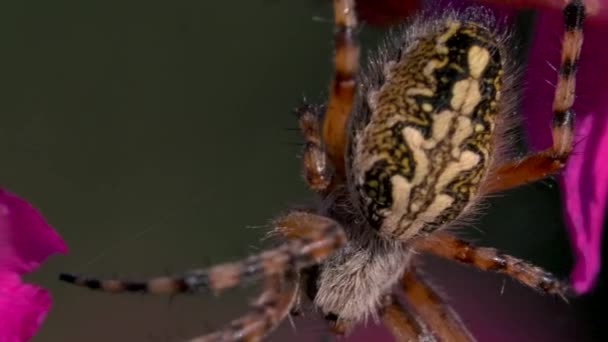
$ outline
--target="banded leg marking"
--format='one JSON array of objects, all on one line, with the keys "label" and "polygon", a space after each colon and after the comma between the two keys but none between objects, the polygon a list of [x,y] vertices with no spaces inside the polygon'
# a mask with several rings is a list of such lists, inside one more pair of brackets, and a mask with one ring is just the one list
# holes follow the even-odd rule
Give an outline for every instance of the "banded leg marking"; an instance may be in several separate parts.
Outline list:
[{"label": "banded leg marking", "polygon": [[304,103],[301,107],[296,110],[298,117],[299,125],[305,141],[303,156],[304,172],[304,178],[311,189],[318,192],[324,192],[329,186],[331,182],[333,174],[333,167],[328,159],[321,135],[320,119],[319,115],[322,108],[314,106]]},{"label": "banded leg marking", "polygon": [[354,0],[333,0],[335,28],[334,35],[335,54],[334,59],[335,72],[330,88],[330,94],[324,117],[323,130],[323,137],[330,160],[336,171],[337,178],[345,179],[345,172],[344,158],[346,142],[346,124],[350,114],[356,89],[356,77],[359,66],[359,45],[355,38],[355,30],[357,23]]},{"label": "banded leg marking", "polygon": [[268,278],[265,284],[266,289],[251,306],[252,310],[249,314],[231,322],[222,330],[203,336],[192,339],[190,342],[220,342],[243,341],[252,342],[259,341],[278,326],[284,319],[288,315],[298,293],[298,281],[297,276],[291,276],[286,279],[275,275]]},{"label": "banded leg marking", "polygon": [[493,271],[507,275],[529,287],[546,294],[558,295],[565,299],[567,295],[572,293],[568,284],[559,280],[553,275],[539,267],[533,265],[527,262],[512,256],[500,253],[495,248],[479,247],[474,245],[466,241],[459,239],[448,233],[444,232],[439,232],[421,239],[416,242],[416,247],[421,251],[466,264],[485,271]]},{"label": "banded leg marking", "polygon": [[80,286],[112,293],[129,292],[138,292],[155,294],[196,293],[208,290],[217,291],[236,286],[241,283],[251,281],[261,277],[283,274],[287,271],[298,271],[306,267],[316,264],[345,243],[346,237],[341,227],[331,219],[310,213],[300,212],[292,212],[278,219],[274,223],[278,230],[284,231],[286,235],[290,235],[294,238],[279,247],[248,258],[244,261],[217,265],[207,269],[189,271],[181,275],[162,277],[141,281],[111,280],[103,280],[67,274],[60,274],[60,280]]},{"label": "banded leg marking", "polygon": [[572,108],[575,98],[576,72],[578,67],[580,54],[583,41],[583,24],[585,16],[585,6],[581,0],[571,0],[563,10],[565,30],[562,43],[561,63],[558,73],[558,77],[553,104],[553,111],[552,132],[553,146],[546,150],[538,152],[519,160],[510,161],[498,168],[485,188],[484,192],[496,192],[534,181],[550,175],[562,169],[573,148],[573,137],[575,113]]}]

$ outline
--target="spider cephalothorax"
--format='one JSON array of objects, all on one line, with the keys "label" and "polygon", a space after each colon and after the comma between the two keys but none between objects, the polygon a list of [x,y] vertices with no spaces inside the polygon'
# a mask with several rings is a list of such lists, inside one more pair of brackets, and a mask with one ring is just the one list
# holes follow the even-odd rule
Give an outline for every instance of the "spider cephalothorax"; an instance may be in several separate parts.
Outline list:
[{"label": "spider cephalothorax", "polygon": [[[321,313],[330,321],[334,332],[342,333],[369,316],[380,317],[400,341],[436,339],[444,341],[469,341],[473,339],[454,312],[446,306],[418,274],[412,264],[417,252],[427,252],[483,269],[504,273],[541,292],[565,296],[569,287],[538,267],[490,248],[477,247],[457,238],[447,231],[466,216],[484,195],[536,180],[561,169],[572,147],[574,76],[582,42],[583,3],[579,0],[571,0],[564,10],[566,30],[554,104],[553,147],[516,160],[500,158],[507,124],[510,56],[506,53],[506,35],[485,10],[478,8],[461,11],[443,9],[442,13],[423,14],[392,35],[359,75],[358,68],[358,45],[353,35],[356,19],[352,0],[334,0],[336,59],[336,71],[327,105],[318,107],[306,105],[298,110],[300,127],[304,136],[304,175],[308,184],[321,198],[316,209],[294,210],[273,221],[274,233],[288,242],[242,261],[145,281],[99,280],[64,274],[62,280],[91,288],[113,292],[132,291],[156,293],[198,292],[232,287],[247,279],[264,277],[266,289],[254,303],[252,312],[215,332],[193,341],[257,341],[279,324],[291,312],[300,295],[307,294]],[[396,284],[402,284],[401,296],[391,293]],[[402,299],[407,301],[412,311],[401,304]]]}]

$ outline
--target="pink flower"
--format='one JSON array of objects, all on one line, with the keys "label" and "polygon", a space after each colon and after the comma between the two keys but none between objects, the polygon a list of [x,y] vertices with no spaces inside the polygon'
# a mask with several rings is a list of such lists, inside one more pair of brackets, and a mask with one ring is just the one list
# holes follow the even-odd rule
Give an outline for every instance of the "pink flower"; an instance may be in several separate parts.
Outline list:
[{"label": "pink flower", "polygon": [[[608,47],[605,43],[605,38],[608,33],[608,2],[592,1],[585,1],[589,9],[588,20],[584,28],[584,40],[577,77],[577,97],[574,107],[577,114],[575,125],[575,147],[560,178],[565,221],[568,228],[575,256],[575,264],[571,274],[571,281],[574,288],[578,293],[583,293],[592,288],[600,268],[600,246],[608,196],[608,97],[606,92],[608,84],[605,80],[608,75]],[[560,62],[560,45],[549,43],[564,32],[562,12],[554,9],[539,10],[527,69],[527,89],[522,108],[524,114],[529,144],[532,149],[539,150],[550,146],[552,142],[550,131],[551,114],[551,105],[554,89],[545,81],[556,82],[556,73],[548,64],[558,67]],[[551,5],[555,1],[544,1]]]},{"label": "pink flower", "polygon": [[50,255],[56,253],[65,253],[67,249],[65,244],[56,232],[47,224],[42,216],[27,202],[10,193],[0,189],[0,342],[22,342],[30,339],[43,321],[51,304],[51,298],[47,291],[37,286],[21,282],[20,276],[34,270]]}]

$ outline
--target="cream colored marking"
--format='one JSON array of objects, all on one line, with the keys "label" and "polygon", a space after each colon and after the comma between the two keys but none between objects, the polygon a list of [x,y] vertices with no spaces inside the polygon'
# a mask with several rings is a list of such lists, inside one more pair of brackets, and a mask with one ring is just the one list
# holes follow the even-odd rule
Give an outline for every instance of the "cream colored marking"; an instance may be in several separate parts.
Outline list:
[{"label": "cream colored marking", "polygon": [[446,194],[438,194],[433,201],[429,207],[423,212],[419,214],[416,221],[420,221],[425,223],[429,223],[434,221],[443,211],[451,206],[454,201],[454,198]]},{"label": "cream colored marking", "polygon": [[[409,205],[410,193],[413,185],[402,176],[397,174],[391,177],[392,191],[392,196],[394,200],[393,203],[399,204],[405,208],[408,203]],[[398,207],[394,209],[399,209]]]},{"label": "cream colored marking", "polygon": [[400,218],[407,212],[407,208],[409,204],[411,192],[413,185],[400,175],[393,175],[391,178],[392,192],[393,202],[391,208],[387,211],[387,215],[384,220],[381,230],[390,232],[397,228]]},{"label": "cream colored marking", "polygon": [[452,98],[450,102],[451,107],[455,110],[460,112],[465,115],[468,115],[472,113],[475,107],[481,100],[481,96],[479,88],[479,82],[474,79],[469,78],[467,79],[461,80],[455,83],[452,90]]},{"label": "cream colored marking", "polygon": [[425,146],[427,149],[435,146],[437,142],[445,138],[450,128],[450,124],[456,113],[449,110],[445,110],[437,114],[432,117],[433,121],[432,128],[432,139],[433,144]]},{"label": "cream colored marking", "polygon": [[446,26],[447,26],[447,30],[444,34],[437,37],[436,42],[436,48],[435,46],[436,51],[442,54],[446,54],[450,51],[449,50],[445,45],[448,39],[452,37],[461,26],[459,22],[453,21],[449,21]]},{"label": "cream colored marking", "polygon": [[428,77],[434,77],[433,73],[435,69],[444,67],[448,62],[450,60],[447,58],[442,59],[444,60],[433,59],[429,61],[426,65],[423,70],[423,74]]},{"label": "cream colored marking", "polygon": [[453,109],[459,111],[463,104],[465,100],[466,92],[469,85],[470,79],[465,79],[454,83],[452,91],[452,97],[450,101],[450,104]]},{"label": "cream colored marking", "polygon": [[490,55],[488,50],[484,48],[474,45],[469,49],[468,54],[468,62],[470,73],[473,78],[480,79],[481,75],[489,63]]},{"label": "cream colored marking", "polygon": [[462,143],[466,139],[470,137],[473,133],[473,129],[471,120],[467,117],[463,116],[458,116],[456,119],[456,128],[451,140],[453,147],[458,148]]},{"label": "cream colored marking", "polygon": [[431,112],[433,110],[433,106],[431,104],[427,103],[423,103],[422,107],[423,111],[427,112]]},{"label": "cream colored marking", "polygon": [[476,124],[475,127],[475,132],[481,132],[485,130],[483,129],[485,129],[483,125],[479,124]]},{"label": "cream colored marking", "polygon": [[480,156],[472,151],[463,151],[458,162],[453,162],[449,163],[442,173],[439,176],[436,184],[435,185],[435,191],[439,193],[443,191],[448,184],[453,180],[461,173],[469,170],[480,162]]},{"label": "cream colored marking", "polygon": [[399,228],[401,229],[406,228],[398,238],[401,240],[406,240],[416,235],[425,225],[434,221],[443,211],[451,206],[454,201],[452,197],[446,194],[438,194],[434,199],[430,206],[423,213],[419,214],[415,221],[409,220],[404,220],[400,222]]},{"label": "cream colored marking", "polygon": [[461,24],[457,21],[448,21],[446,27],[447,25],[447,32],[442,35],[437,37],[437,42],[439,43],[443,43],[447,42],[448,39],[455,34],[457,30],[461,27]]},{"label": "cream colored marking", "polygon": [[416,167],[413,179],[412,180],[412,185],[416,185],[420,183],[429,172],[429,161],[427,156],[423,148],[423,144],[426,142],[422,135],[420,131],[412,127],[405,127],[402,132],[404,139],[412,153],[412,156],[414,160]]},{"label": "cream colored marking", "polygon": [[454,117],[457,113],[449,110],[445,110],[432,116],[432,134],[430,139],[423,141],[422,146],[424,149],[429,150],[435,148],[438,143],[446,137],[450,127],[451,122]]},{"label": "cream colored marking", "polygon": [[410,205],[411,212],[418,212],[420,210],[422,203],[421,201],[413,201]]},{"label": "cream colored marking", "polygon": [[412,97],[416,95],[431,96],[435,93],[430,89],[428,88],[410,88],[406,90],[406,95]]}]

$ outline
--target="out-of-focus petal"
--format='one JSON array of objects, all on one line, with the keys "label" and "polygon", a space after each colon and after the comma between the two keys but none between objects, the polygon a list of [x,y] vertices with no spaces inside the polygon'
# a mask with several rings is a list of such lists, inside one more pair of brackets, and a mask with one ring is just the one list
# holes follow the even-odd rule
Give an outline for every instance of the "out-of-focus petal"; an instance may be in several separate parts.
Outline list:
[{"label": "out-of-focus petal", "polygon": [[569,160],[561,180],[562,190],[565,204],[567,224],[571,231],[571,237],[575,252],[575,264],[571,276],[572,284],[577,292],[584,293],[590,289],[600,268],[600,248],[601,236],[605,215],[608,186],[608,134],[602,134],[608,131],[607,111],[600,113],[591,112],[580,119],[578,123],[581,132],[589,132],[589,138],[583,138],[577,148],[578,153]]},{"label": "out-of-focus petal", "polygon": [[[608,31],[607,25],[585,26],[585,37],[577,77],[577,99],[575,105],[577,116],[575,127],[575,148],[560,179],[562,187],[566,220],[575,254],[575,266],[571,276],[572,283],[577,291],[581,293],[587,291],[592,285],[599,270],[601,231],[603,226],[608,192],[608,106],[608,58],[608,45],[604,42]],[[553,10],[543,10],[538,15],[535,35],[529,57],[526,88],[523,109],[530,147],[538,150],[550,146],[551,142],[550,124],[552,116],[551,110],[554,88],[548,83],[556,83],[557,74],[553,68],[558,68],[560,60],[560,47],[559,38],[563,32],[563,20],[560,12]]]},{"label": "out-of-focus petal", "polygon": [[18,275],[8,273],[4,273],[0,275],[0,341],[5,342],[24,342],[29,340],[36,331],[44,319],[51,304],[51,298],[47,291],[39,287],[33,285],[21,283]]},{"label": "out-of-focus petal", "polygon": [[51,298],[47,291],[35,285],[26,284],[21,282],[20,275],[31,271],[38,267],[49,255],[56,253],[65,253],[67,249],[65,244],[56,232],[48,225],[44,219],[30,204],[18,197],[0,188],[0,342],[26,342],[34,334],[44,319],[51,304]]},{"label": "out-of-focus petal", "polygon": [[50,255],[56,253],[65,253],[67,249],[65,244],[56,232],[48,225],[44,219],[30,204],[16,196],[0,188],[0,273],[7,272],[14,272],[21,274],[29,272],[34,269]]}]

